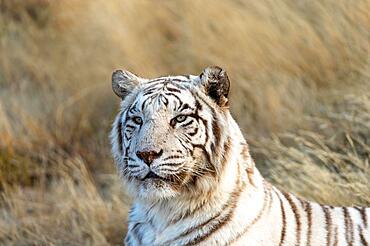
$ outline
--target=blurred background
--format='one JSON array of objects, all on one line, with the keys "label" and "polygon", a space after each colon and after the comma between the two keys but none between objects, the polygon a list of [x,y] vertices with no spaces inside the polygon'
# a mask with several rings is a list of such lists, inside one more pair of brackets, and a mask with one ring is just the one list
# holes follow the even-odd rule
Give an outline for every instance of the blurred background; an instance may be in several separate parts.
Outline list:
[{"label": "blurred background", "polygon": [[119,99],[111,92],[111,72],[119,67],[149,78],[171,74],[199,74],[207,65],[218,65],[227,70],[232,84],[231,95],[231,109],[249,142],[258,167],[268,180],[279,187],[311,200],[332,205],[370,205],[370,0],[314,0],[250,1],[244,0],[216,1],[164,1],[118,0],[100,1],[78,0],[0,0],[0,245],[121,245],[126,228],[126,215],[130,202],[119,183],[111,156],[108,135],[114,116],[118,110]]}]

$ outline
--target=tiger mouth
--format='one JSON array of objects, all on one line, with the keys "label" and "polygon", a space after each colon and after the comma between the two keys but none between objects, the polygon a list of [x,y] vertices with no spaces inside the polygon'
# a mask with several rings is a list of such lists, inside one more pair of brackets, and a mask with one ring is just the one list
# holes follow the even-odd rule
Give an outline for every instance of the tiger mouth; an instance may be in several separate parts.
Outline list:
[{"label": "tiger mouth", "polygon": [[158,175],[151,171],[149,171],[147,175],[143,178],[141,179],[142,181],[150,179],[155,180],[171,181],[170,180],[169,178],[165,178]]}]

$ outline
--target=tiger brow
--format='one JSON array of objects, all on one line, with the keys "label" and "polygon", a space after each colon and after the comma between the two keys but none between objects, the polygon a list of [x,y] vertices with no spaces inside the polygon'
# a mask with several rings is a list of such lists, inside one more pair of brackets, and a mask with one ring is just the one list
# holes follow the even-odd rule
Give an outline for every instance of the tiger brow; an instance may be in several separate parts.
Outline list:
[{"label": "tiger brow", "polygon": [[139,111],[137,108],[137,104],[139,103],[135,102],[131,107],[129,110],[130,113],[140,112]]},{"label": "tiger brow", "polygon": [[185,103],[180,107],[179,111],[181,112],[187,109],[190,109],[194,111],[196,109],[191,107],[186,103]]}]

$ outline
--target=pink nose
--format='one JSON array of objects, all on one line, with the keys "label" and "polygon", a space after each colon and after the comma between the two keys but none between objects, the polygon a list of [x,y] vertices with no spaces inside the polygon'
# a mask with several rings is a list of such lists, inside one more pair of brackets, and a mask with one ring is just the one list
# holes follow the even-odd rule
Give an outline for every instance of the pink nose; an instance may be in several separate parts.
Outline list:
[{"label": "pink nose", "polygon": [[163,150],[158,151],[160,152],[152,151],[137,151],[136,154],[139,158],[145,162],[149,167],[150,165],[153,161],[161,156],[163,152]]}]

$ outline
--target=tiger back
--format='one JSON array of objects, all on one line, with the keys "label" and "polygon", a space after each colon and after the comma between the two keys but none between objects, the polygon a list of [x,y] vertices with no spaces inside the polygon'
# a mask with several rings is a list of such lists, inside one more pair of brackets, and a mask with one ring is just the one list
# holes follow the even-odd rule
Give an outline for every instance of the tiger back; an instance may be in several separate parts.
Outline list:
[{"label": "tiger back", "polygon": [[198,76],[170,76],[151,79],[141,78],[127,71],[118,70],[112,74],[112,89],[121,99],[120,110],[115,119],[111,133],[112,151],[122,183],[134,200],[129,213],[128,231],[124,240],[126,245],[255,245],[259,246],[282,245],[370,245],[370,209],[358,207],[349,208],[321,205],[303,200],[291,194],[279,190],[264,180],[257,169],[249,152],[248,145],[237,124],[230,113],[228,97],[230,82],[225,71],[218,67],[208,67]]}]

